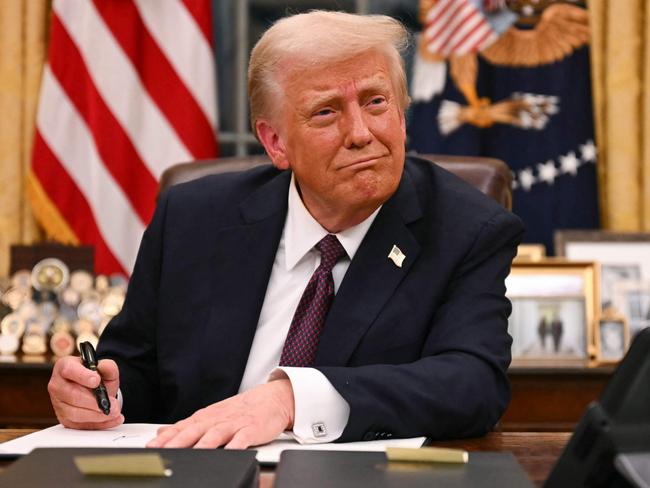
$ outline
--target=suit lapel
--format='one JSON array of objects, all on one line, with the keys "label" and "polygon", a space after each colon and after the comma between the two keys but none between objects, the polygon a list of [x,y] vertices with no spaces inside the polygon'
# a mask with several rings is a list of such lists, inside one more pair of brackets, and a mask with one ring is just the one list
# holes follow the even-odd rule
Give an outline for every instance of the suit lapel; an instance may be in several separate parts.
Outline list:
[{"label": "suit lapel", "polygon": [[[350,265],[330,310],[319,345],[315,365],[342,365],[346,364],[360,340],[382,309],[390,299],[398,285],[407,274],[420,253],[420,245],[406,225],[421,217],[421,210],[414,185],[406,170],[397,191],[383,206],[363,241]],[[389,253],[395,244],[406,256],[400,268],[387,257]]]},{"label": "suit lapel", "polygon": [[236,393],[242,378],[257,325],[259,316],[287,212],[287,191],[290,180],[290,172],[285,172],[276,177],[253,194],[240,206],[242,225],[219,229],[214,243],[214,277],[212,288],[213,303],[202,346],[203,403],[208,404]]}]

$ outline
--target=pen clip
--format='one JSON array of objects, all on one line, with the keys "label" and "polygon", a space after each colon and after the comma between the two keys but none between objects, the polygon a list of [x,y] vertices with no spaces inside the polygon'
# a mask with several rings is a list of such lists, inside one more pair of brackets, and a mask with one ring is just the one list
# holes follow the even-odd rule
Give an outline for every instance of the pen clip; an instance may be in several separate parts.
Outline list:
[{"label": "pen clip", "polygon": [[80,353],[84,366],[92,370],[96,370],[97,366],[97,360],[94,348],[92,344],[87,341],[85,341],[80,344]]}]

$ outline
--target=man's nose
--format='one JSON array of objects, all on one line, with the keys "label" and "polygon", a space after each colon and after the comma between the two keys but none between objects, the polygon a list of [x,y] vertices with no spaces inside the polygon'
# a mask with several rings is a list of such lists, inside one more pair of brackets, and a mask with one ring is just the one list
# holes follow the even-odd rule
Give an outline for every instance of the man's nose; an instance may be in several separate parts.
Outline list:
[{"label": "man's nose", "polygon": [[371,143],[373,136],[369,128],[361,107],[354,105],[356,106],[349,107],[344,117],[345,131],[345,138],[344,143],[346,148],[357,148],[364,147]]}]

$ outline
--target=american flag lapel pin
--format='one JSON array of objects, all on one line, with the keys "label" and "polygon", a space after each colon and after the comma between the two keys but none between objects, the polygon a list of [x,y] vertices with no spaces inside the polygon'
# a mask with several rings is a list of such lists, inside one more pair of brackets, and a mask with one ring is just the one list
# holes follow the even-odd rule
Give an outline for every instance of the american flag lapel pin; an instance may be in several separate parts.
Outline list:
[{"label": "american flag lapel pin", "polygon": [[404,260],[407,256],[395,245],[393,245],[393,246],[389,253],[387,257],[391,260],[393,261],[393,262],[396,266],[401,268]]}]

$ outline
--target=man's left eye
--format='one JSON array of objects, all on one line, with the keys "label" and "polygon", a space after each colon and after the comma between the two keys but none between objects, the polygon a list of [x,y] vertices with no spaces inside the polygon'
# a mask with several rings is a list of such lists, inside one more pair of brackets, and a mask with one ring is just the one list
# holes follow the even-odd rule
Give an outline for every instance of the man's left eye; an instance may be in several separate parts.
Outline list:
[{"label": "man's left eye", "polygon": [[385,102],[385,99],[382,97],[376,97],[370,100],[370,102],[371,105],[377,105],[381,104]]},{"label": "man's left eye", "polygon": [[330,109],[322,109],[317,111],[316,111],[314,115],[319,116],[325,116],[330,114],[334,112]]}]

